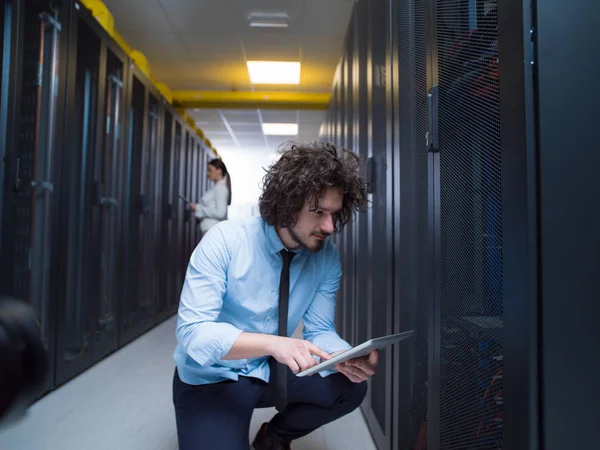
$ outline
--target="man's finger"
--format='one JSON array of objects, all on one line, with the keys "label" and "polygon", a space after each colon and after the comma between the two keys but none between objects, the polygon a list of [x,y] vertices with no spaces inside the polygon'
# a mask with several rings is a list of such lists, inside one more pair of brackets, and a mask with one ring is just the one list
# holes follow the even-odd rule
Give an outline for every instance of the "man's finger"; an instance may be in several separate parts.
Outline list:
[{"label": "man's finger", "polygon": [[347,372],[359,378],[365,378],[365,379],[369,376],[360,368],[355,366],[347,365],[343,363],[341,365],[343,371]]},{"label": "man's finger", "polygon": [[[312,366],[310,363],[302,353],[298,354],[294,358],[299,367],[300,371],[306,370],[307,369]],[[312,356],[308,355],[309,358],[314,361],[314,357],[313,359]]]},{"label": "man's finger", "polygon": [[302,357],[303,357],[307,364],[307,368],[312,367],[318,364],[317,360],[315,358],[308,349],[304,349],[301,353]]},{"label": "man's finger", "polygon": [[294,358],[291,358],[291,357],[284,363],[291,369],[294,374],[296,374],[300,371],[297,363]]},{"label": "man's finger", "polygon": [[330,359],[330,355],[326,352],[315,345],[311,343],[309,343],[309,352],[313,354],[320,357],[323,361]]},{"label": "man's finger", "polygon": [[378,350],[374,350],[370,353],[368,361],[373,367],[377,365],[378,364],[379,354]]},{"label": "man's finger", "polygon": [[347,367],[342,366],[339,372],[346,376],[349,380],[355,383],[359,383],[363,381],[365,381],[360,377],[349,371]]},{"label": "man's finger", "polygon": [[366,373],[366,375],[371,376],[375,374],[375,372],[373,366],[368,360],[360,359],[356,359],[354,360],[350,360],[345,363],[348,364],[346,365],[355,367]]}]

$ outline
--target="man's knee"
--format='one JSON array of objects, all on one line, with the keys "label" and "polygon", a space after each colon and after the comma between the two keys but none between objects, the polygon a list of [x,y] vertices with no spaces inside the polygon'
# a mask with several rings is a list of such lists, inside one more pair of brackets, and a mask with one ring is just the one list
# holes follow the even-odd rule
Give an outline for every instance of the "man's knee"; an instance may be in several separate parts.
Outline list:
[{"label": "man's knee", "polygon": [[337,386],[336,385],[337,395],[335,399],[333,399],[332,406],[339,405],[349,412],[360,406],[364,399],[367,393],[368,386],[367,382],[358,383],[354,383],[344,376],[340,374],[338,375],[334,375]]},{"label": "man's knee", "polygon": [[350,385],[348,389],[348,401],[352,407],[354,409],[360,406],[366,396],[368,388],[368,384],[365,380],[365,382],[357,383],[350,382]]}]

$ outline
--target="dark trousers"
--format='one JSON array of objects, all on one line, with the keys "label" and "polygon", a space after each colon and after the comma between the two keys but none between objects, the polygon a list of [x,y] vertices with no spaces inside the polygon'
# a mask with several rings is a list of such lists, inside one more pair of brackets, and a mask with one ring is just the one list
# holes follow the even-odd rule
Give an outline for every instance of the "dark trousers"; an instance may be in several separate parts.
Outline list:
[{"label": "dark trousers", "polygon": [[[173,385],[173,400],[175,408],[179,446],[179,450],[249,450],[249,426],[254,408],[273,407],[275,403],[275,384],[264,382],[255,378],[240,377],[238,381],[224,381],[218,383],[194,386],[183,383],[175,370]],[[275,441],[294,440],[310,433],[323,425],[333,421],[351,412],[361,404],[367,392],[367,383],[354,384],[339,372],[325,378],[317,374],[307,377],[298,378],[288,371],[288,407],[281,413],[276,414],[270,423],[271,439]],[[275,364],[273,358],[270,363],[274,374]]]}]

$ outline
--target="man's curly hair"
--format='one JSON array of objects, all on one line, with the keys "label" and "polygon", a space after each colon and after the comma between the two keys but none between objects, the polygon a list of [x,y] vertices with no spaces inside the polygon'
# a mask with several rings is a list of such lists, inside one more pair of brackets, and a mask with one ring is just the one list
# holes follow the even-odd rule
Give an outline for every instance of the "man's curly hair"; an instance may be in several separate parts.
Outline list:
[{"label": "man's curly hair", "polygon": [[294,226],[306,201],[314,202],[317,207],[319,199],[325,189],[337,186],[343,194],[343,206],[334,219],[335,231],[339,231],[359,212],[364,211],[367,202],[366,184],[359,174],[359,157],[350,150],[338,149],[335,145],[327,143],[317,143],[307,145],[292,144],[291,149],[282,153],[279,160],[269,168],[263,180],[263,192],[259,201],[260,214],[268,225],[285,228]]}]

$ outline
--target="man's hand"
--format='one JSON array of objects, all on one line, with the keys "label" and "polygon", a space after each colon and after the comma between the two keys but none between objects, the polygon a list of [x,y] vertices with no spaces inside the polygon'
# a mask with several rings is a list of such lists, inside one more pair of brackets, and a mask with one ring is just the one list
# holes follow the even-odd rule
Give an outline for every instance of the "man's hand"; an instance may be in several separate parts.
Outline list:
[{"label": "man's hand", "polygon": [[196,208],[196,204],[192,203],[190,203],[189,206],[190,210],[194,212],[195,212]]},{"label": "man's hand", "polygon": [[286,365],[296,374],[318,364],[313,355],[319,356],[322,362],[330,358],[329,354],[310,342],[305,340],[283,337],[273,337],[274,339],[269,349],[269,354],[275,358],[279,362]]},{"label": "man's hand", "polygon": [[343,374],[351,381],[355,383],[360,383],[366,380],[375,374],[375,370],[378,364],[378,351],[374,350],[368,355],[363,357],[352,359],[342,363],[337,364],[336,367],[337,371]]}]

